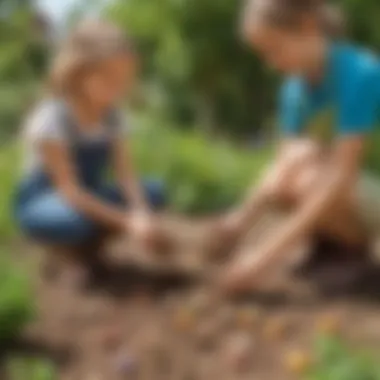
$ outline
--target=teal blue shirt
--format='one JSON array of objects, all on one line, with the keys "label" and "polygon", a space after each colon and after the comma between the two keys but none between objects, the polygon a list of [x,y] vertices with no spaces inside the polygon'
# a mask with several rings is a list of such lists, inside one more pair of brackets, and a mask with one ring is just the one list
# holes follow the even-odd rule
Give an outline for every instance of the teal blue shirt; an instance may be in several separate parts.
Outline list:
[{"label": "teal blue shirt", "polygon": [[300,76],[291,77],[286,79],[282,87],[280,95],[280,110],[279,115],[281,132],[286,136],[293,136],[306,135],[321,138],[331,138],[349,135],[365,135],[373,131],[379,119],[380,103],[380,62],[371,52],[346,44],[337,43],[330,46],[323,80],[317,86],[311,86]]}]

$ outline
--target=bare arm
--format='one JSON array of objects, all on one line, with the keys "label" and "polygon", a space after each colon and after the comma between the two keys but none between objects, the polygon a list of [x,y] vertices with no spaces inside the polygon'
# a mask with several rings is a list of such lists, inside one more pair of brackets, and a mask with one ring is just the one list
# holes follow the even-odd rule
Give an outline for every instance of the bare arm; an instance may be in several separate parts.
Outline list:
[{"label": "bare arm", "polygon": [[341,140],[336,146],[331,157],[331,163],[324,173],[311,193],[299,207],[289,221],[283,227],[274,238],[262,245],[256,254],[243,263],[239,262],[233,270],[237,272],[242,283],[251,281],[282,259],[287,253],[288,249],[301,239],[315,227],[324,214],[339,197],[341,193],[352,187],[356,180],[361,160],[364,143],[363,139],[359,137],[348,137]]},{"label": "bare arm", "polygon": [[286,189],[291,178],[292,174],[296,172],[298,167],[304,163],[307,158],[317,153],[317,147],[308,139],[293,138],[282,141],[279,147],[278,152],[273,162],[265,172],[259,184],[254,184],[249,191],[245,200],[240,208],[245,223],[251,223],[259,216],[261,211],[268,200],[278,189]]},{"label": "bare arm", "polygon": [[133,209],[148,211],[149,207],[145,197],[144,192],[135,172],[132,163],[132,159],[129,148],[124,141],[114,141],[114,165],[117,179],[123,190],[126,198],[130,203]]},{"label": "bare arm", "polygon": [[56,187],[65,199],[76,208],[93,219],[105,225],[115,228],[122,229],[126,227],[126,218],[124,213],[100,200],[83,189],[78,182],[75,174],[75,170],[71,162],[69,153],[65,145],[59,142],[48,141],[41,143],[41,152],[44,163]]}]

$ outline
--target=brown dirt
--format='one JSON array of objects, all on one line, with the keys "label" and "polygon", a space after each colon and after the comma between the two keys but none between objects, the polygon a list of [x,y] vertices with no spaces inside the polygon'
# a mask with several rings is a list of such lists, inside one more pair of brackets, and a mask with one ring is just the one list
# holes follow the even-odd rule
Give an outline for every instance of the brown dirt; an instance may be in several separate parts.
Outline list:
[{"label": "brown dirt", "polygon": [[[63,350],[69,352],[68,356],[57,358],[61,380],[120,380],[124,379],[147,380],[201,380],[205,379],[236,380],[291,380],[297,378],[294,373],[307,358],[296,354],[311,351],[313,339],[318,332],[336,332],[358,344],[378,346],[380,342],[380,326],[376,293],[369,295],[369,290],[376,290],[373,283],[362,294],[330,299],[322,298],[310,289],[310,284],[297,283],[282,274],[277,274],[266,282],[271,285],[243,300],[216,302],[211,299],[209,285],[202,285],[202,278],[215,270],[215,266],[200,254],[207,230],[203,224],[191,225],[179,220],[170,220],[168,228],[176,232],[181,260],[177,260],[177,267],[147,266],[147,261],[133,261],[138,248],[124,242],[112,248],[111,260],[119,267],[112,280],[103,288],[80,291],[66,282],[44,280],[37,276],[38,321],[28,329],[27,336],[51,354]],[[264,238],[272,229],[264,225],[255,230],[244,246],[253,250],[257,236]],[[190,274],[182,275],[178,272],[185,267]],[[160,262],[173,262],[168,258],[159,258]]]}]

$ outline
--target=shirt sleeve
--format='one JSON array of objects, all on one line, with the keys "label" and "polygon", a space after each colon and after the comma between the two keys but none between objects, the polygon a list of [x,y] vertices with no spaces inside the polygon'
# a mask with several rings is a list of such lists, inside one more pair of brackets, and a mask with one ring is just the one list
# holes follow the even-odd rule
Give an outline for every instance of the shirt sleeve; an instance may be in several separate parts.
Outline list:
[{"label": "shirt sleeve", "polygon": [[296,79],[288,79],[283,85],[280,91],[279,108],[279,113],[278,117],[279,121],[280,131],[284,136],[296,136],[300,134],[305,122],[303,108],[303,99],[304,95],[300,81]]},{"label": "shirt sleeve", "polygon": [[47,141],[51,141],[66,142],[67,136],[66,123],[62,115],[62,111],[59,106],[59,105],[52,102],[42,104],[34,110],[26,123],[26,135],[29,140],[34,143],[39,143]]},{"label": "shirt sleeve", "polygon": [[366,134],[374,128],[378,118],[379,104],[380,69],[376,66],[376,68],[371,66],[356,72],[349,80],[350,81],[347,89],[342,96],[338,118],[338,128],[340,135],[356,135]]},{"label": "shirt sleeve", "polygon": [[126,114],[120,109],[115,109],[110,112],[109,117],[109,121],[111,128],[112,137],[117,138],[123,138],[128,136],[129,134],[129,122],[128,122]]}]

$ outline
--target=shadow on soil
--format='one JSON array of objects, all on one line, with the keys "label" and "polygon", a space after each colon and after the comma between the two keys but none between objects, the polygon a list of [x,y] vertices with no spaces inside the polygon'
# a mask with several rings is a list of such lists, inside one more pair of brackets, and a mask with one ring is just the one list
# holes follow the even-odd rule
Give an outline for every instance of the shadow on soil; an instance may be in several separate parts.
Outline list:
[{"label": "shadow on soil", "polygon": [[153,271],[145,270],[133,265],[120,265],[116,266],[108,266],[106,277],[101,279],[95,283],[93,287],[90,287],[89,291],[103,291],[113,297],[123,298],[136,293],[136,291],[142,290],[148,293],[152,296],[160,296],[170,291],[178,291],[185,290],[196,284],[198,279],[194,276],[174,271],[167,271],[158,273]]},{"label": "shadow on soil", "polygon": [[1,378],[5,380],[9,378],[7,367],[7,362],[8,358],[15,357],[39,359],[47,360],[53,364],[57,369],[65,367],[74,360],[76,353],[71,347],[55,347],[41,340],[35,338],[31,339],[23,338],[19,338],[15,340],[5,343],[0,346],[0,372]]},{"label": "shadow on soil", "polygon": [[329,285],[319,278],[318,280],[314,279],[309,279],[314,285],[317,290],[315,297],[298,297],[293,295],[288,292],[255,292],[234,298],[237,303],[254,303],[269,309],[280,309],[286,307],[304,308],[302,309],[312,308],[318,305],[325,304],[336,301],[338,299],[343,299],[350,300],[354,302],[375,303],[380,303],[380,265],[374,265],[369,269],[367,269],[364,275],[356,282],[349,287],[334,289],[329,288]]}]

